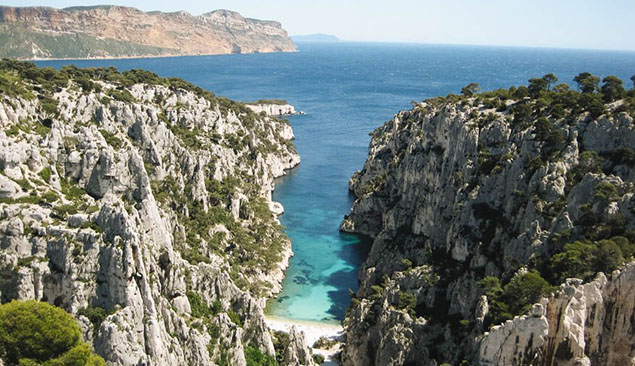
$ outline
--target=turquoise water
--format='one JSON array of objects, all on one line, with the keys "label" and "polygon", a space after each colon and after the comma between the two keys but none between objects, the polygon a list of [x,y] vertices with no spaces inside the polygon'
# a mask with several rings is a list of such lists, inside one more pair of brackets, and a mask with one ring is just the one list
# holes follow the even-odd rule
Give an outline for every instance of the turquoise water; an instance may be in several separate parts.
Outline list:
[{"label": "turquoise water", "polygon": [[302,158],[302,164],[277,183],[274,199],[285,205],[286,213],[280,218],[291,239],[295,255],[287,272],[283,291],[278,300],[270,303],[268,310],[270,314],[299,320],[336,321],[342,319],[349,300],[347,290],[357,288],[357,270],[367,254],[369,243],[354,236],[339,234],[338,225],[352,202],[347,190],[347,181],[354,171],[361,168],[366,157],[369,133],[401,109],[409,108],[411,99],[418,100],[460,91],[461,87],[471,82],[478,82],[484,90],[525,84],[529,78],[552,72],[569,83],[576,74],[586,71],[603,76],[613,73],[627,82],[635,72],[635,53],[544,49],[382,44],[337,43],[333,44],[301,44],[298,53],[213,56],[121,60],[57,61],[37,63],[58,67],[72,62],[80,66],[115,66],[121,69],[140,68],[150,69],[162,76],[180,77],[225,96],[244,101],[265,98],[285,98],[308,115],[290,117],[297,138],[296,145]]}]

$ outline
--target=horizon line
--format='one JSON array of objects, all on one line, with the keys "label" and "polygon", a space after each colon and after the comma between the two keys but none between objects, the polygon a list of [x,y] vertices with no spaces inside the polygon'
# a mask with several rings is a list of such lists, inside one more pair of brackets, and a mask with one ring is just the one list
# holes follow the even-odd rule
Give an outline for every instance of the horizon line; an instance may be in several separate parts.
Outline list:
[{"label": "horizon line", "polygon": [[342,39],[335,35],[326,33],[313,33],[309,34],[299,34],[289,35],[290,38],[300,36],[323,35],[333,36],[339,39],[336,41],[300,41],[295,43],[313,44],[346,43],[364,43],[387,44],[419,45],[438,46],[478,47],[499,48],[516,48],[539,49],[566,50],[573,51],[595,51],[612,52],[635,53],[635,49],[603,48],[568,46],[528,45],[493,44],[467,43],[452,43],[428,41],[410,41],[388,40],[384,41],[378,40],[362,40]]}]

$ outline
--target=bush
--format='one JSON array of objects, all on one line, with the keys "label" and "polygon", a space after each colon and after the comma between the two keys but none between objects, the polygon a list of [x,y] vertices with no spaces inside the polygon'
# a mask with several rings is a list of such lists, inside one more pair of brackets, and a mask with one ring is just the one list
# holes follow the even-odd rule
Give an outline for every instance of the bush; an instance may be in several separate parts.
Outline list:
[{"label": "bush", "polygon": [[84,342],[80,342],[70,350],[58,358],[45,362],[43,366],[105,366],[104,360],[99,356],[93,353],[89,345]]},{"label": "bush", "polygon": [[521,314],[526,312],[532,304],[536,303],[540,298],[547,295],[552,292],[552,288],[546,280],[536,271],[531,271],[515,277],[504,287],[503,297],[509,306],[510,311],[514,314]]},{"label": "bush", "polygon": [[320,365],[324,363],[325,361],[325,357],[320,354],[313,354],[312,356],[313,360],[316,365]]},{"label": "bush", "polygon": [[187,297],[190,304],[191,311],[192,316],[199,318],[212,317],[216,315],[222,311],[222,304],[218,301],[214,302],[211,306],[205,302],[199,294],[191,291],[187,291]]},{"label": "bush", "polygon": [[325,336],[321,336],[313,345],[313,348],[322,349],[326,350],[331,348],[337,344],[336,340],[329,339],[329,338]]},{"label": "bush", "polygon": [[601,240],[593,243],[588,241],[577,241],[565,244],[563,251],[552,256],[548,264],[548,268],[552,277],[552,283],[557,284],[561,283],[567,278],[578,278],[587,281],[592,279],[598,272],[609,273],[619,268],[626,260],[631,258],[635,252],[635,244],[631,243],[628,238],[620,236],[614,236],[609,239]]},{"label": "bush", "polygon": [[94,355],[87,344],[80,342],[81,332],[74,318],[63,310],[49,304],[32,300],[26,301],[14,301],[0,306],[0,346],[1,358],[8,364],[41,364],[55,366],[67,366],[81,365],[100,366],[106,363],[98,356]]},{"label": "bush", "polygon": [[262,353],[258,348],[251,346],[246,346],[244,352],[247,366],[277,366],[277,363],[275,357]]},{"label": "bush", "polygon": [[290,342],[290,337],[288,333],[280,331],[273,331],[273,343],[276,354],[276,359],[278,363],[282,363],[284,361],[286,348],[287,348]]},{"label": "bush", "polygon": [[590,265],[593,260],[593,255],[594,247],[592,243],[579,241],[565,244],[563,252],[554,255],[549,262],[549,266],[550,272],[553,277],[553,283],[561,283],[568,278],[576,278],[587,279],[593,275]]},{"label": "bush", "polygon": [[38,173],[41,178],[47,183],[50,183],[51,174],[51,170],[50,167],[45,167]]},{"label": "bush", "polygon": [[113,312],[100,307],[86,307],[88,308],[83,308],[78,311],[78,315],[82,315],[87,317],[93,325],[93,330],[96,332],[99,328],[107,316],[113,314]]}]

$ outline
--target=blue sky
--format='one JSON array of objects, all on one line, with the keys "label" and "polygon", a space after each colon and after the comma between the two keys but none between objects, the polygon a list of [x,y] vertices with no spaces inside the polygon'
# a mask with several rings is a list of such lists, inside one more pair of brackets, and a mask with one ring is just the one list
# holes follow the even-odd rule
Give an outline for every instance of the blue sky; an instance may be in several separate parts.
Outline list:
[{"label": "blue sky", "polygon": [[58,7],[101,4],[105,3],[132,6],[145,10],[177,11],[184,10],[196,15],[216,9],[223,8],[237,11],[248,17],[281,21],[290,34],[329,33],[346,40],[488,45],[533,46],[577,48],[635,50],[635,0],[439,0],[435,1],[419,0],[257,0],[228,0],[208,1],[186,0],[175,1],[155,0],[128,1],[108,0],[97,1],[87,0],[73,0],[23,1],[4,1],[5,5],[21,6],[42,5]]}]

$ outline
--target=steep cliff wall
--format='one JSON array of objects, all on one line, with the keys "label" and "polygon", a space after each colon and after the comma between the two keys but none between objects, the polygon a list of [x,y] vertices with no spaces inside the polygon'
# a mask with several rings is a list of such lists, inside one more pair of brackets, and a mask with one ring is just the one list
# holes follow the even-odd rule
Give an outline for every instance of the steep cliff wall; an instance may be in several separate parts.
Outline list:
[{"label": "steep cliff wall", "polygon": [[168,13],[156,12],[146,13],[134,8],[115,6],[97,6],[60,9],[41,7],[0,7],[0,53],[1,57],[32,58],[77,58],[215,54],[295,51],[295,46],[279,22],[245,18],[234,11],[218,10],[198,16],[193,16],[185,12]]},{"label": "steep cliff wall", "polygon": [[35,299],[55,304],[76,316],[82,325],[85,338],[110,365],[246,365],[246,354],[274,354],[273,344],[263,314],[264,299],[278,291],[292,249],[270,209],[278,206],[270,200],[274,179],[300,162],[292,145],[293,133],[288,123],[254,114],[248,108],[176,79],[160,79],[153,74],[134,70],[121,74],[113,69],[80,70],[72,67],[57,71],[4,60],[0,66],[0,253],[0,300]]},{"label": "steep cliff wall", "polygon": [[[347,344],[343,357],[345,365],[430,365],[443,363],[530,364],[537,365],[574,364],[571,359],[588,357],[600,364],[618,365],[634,356],[632,341],[633,311],[625,279],[632,276],[632,266],[607,280],[603,276],[596,284],[569,286],[524,321],[515,320],[481,338],[490,326],[528,311],[531,304],[552,291],[549,285],[557,285],[569,277],[581,276],[588,280],[601,270],[611,271],[631,259],[635,225],[634,166],[635,129],[632,99],[602,102],[598,93],[577,93],[561,85],[558,92],[548,91],[546,82],[543,91],[527,97],[527,90],[504,90],[467,97],[436,98],[414,106],[413,110],[401,112],[373,133],[365,168],[354,175],[349,184],[357,199],[340,229],[372,236],[375,240],[368,259],[360,272],[361,285],[352,302],[347,319]],[[564,316],[573,329],[562,330]],[[631,338],[616,343],[614,334]]]}]

